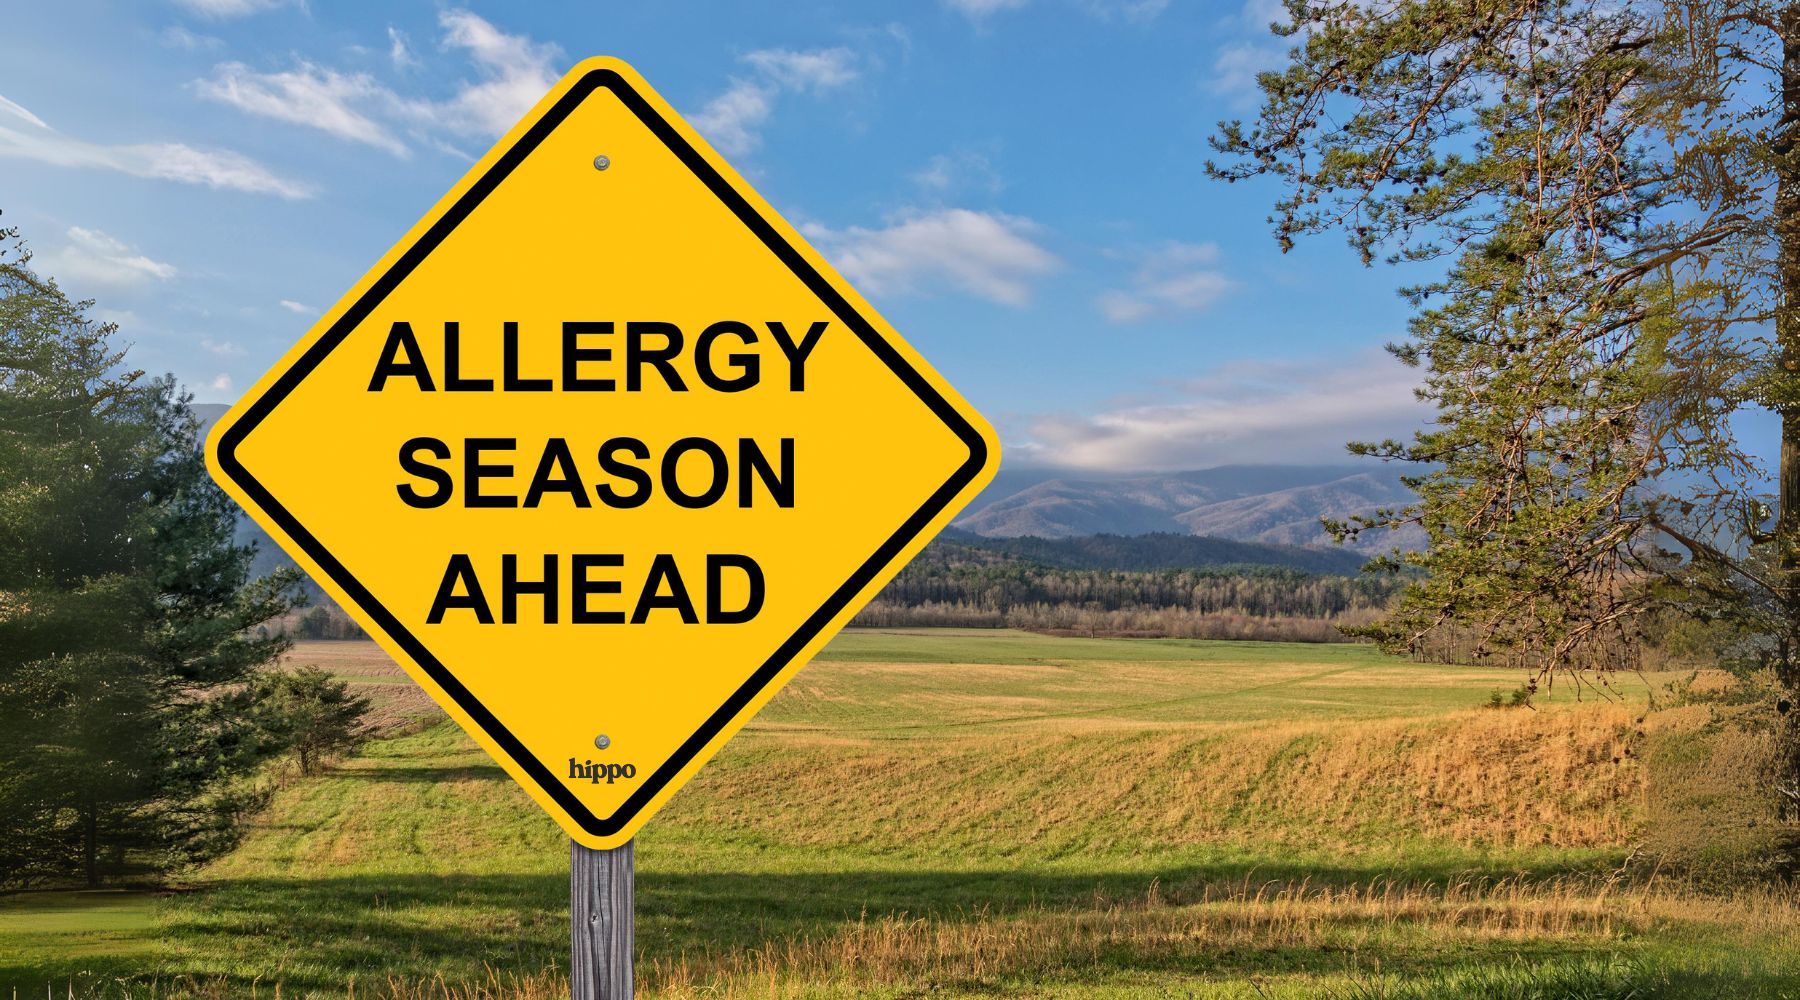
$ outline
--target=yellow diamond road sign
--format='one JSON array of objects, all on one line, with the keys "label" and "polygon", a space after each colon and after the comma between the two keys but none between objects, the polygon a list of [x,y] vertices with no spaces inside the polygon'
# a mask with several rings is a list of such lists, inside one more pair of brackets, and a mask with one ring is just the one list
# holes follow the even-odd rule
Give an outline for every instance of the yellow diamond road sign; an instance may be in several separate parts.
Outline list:
[{"label": "yellow diamond road sign", "polygon": [[575,68],[223,418],[208,440],[213,475],[580,842],[595,849],[621,845],[992,477],[999,450],[989,426],[626,64],[597,58]]}]

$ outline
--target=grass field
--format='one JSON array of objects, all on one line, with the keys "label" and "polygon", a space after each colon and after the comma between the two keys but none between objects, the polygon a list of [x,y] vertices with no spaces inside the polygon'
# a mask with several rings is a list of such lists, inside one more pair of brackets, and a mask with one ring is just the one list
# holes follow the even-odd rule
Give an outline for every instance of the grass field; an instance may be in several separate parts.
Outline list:
[{"label": "grass field", "polygon": [[[1481,709],[1490,692],[1518,685],[1512,672],[1402,664],[1363,647],[1050,638],[1019,633],[857,631],[840,636],[639,837],[638,927],[641,995],[660,997],[1676,997],[1800,997],[1800,902],[1790,889],[1706,893],[1667,879],[1617,876],[1644,816],[1641,719],[1656,676],[1607,692],[1559,690],[1539,699],[1540,711]],[[245,844],[170,893],[31,893],[0,900],[0,996],[235,995],[566,996],[567,842],[550,821],[370,644],[318,643],[291,655],[333,669],[376,697],[383,720],[411,724],[323,776],[286,783]]]}]

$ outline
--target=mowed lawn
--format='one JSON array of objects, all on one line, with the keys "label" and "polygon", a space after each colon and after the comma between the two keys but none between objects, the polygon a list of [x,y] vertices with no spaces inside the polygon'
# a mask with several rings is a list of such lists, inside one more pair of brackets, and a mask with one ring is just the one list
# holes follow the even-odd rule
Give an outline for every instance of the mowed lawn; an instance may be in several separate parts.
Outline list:
[{"label": "mowed lawn", "polygon": [[[1790,889],[1699,892],[1671,880],[1618,877],[1644,817],[1641,720],[1658,677],[1634,678],[1611,691],[1561,689],[1539,696],[1539,711],[1480,707],[1522,680],[1512,671],[1405,664],[1360,646],[1050,638],[1011,631],[861,631],[844,633],[645,829],[637,844],[641,996],[1122,997],[1800,997],[1800,903]],[[289,780],[242,847],[167,893],[27,894],[0,899],[0,996],[234,995],[566,996],[568,843],[559,830],[370,643],[313,643],[290,655],[337,671],[377,698],[383,721],[404,728],[319,778]]]}]

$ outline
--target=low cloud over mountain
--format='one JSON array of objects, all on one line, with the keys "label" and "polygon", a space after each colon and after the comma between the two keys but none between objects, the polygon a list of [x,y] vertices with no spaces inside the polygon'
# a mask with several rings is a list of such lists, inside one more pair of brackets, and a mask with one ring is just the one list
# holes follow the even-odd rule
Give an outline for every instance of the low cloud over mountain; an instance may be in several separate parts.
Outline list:
[{"label": "low cloud over mountain", "polygon": [[[1055,538],[1102,534],[1137,534],[1171,532],[1251,542],[1293,545],[1333,545],[1320,524],[1320,517],[1340,518],[1406,503],[1412,496],[1392,469],[1378,465],[1332,466],[1271,466],[1235,465],[1197,471],[1134,476],[1102,477],[1047,470],[1024,470],[1002,475],[956,523],[957,528],[988,537],[1038,536]],[[1395,547],[1416,547],[1423,539],[1417,532],[1365,534],[1353,547],[1364,554]]]}]

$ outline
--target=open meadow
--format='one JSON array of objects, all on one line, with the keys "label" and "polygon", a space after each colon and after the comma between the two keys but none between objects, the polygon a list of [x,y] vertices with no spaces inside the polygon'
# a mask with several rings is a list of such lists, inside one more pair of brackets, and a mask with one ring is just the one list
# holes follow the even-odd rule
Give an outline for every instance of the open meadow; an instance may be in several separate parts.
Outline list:
[{"label": "open meadow", "polygon": [[[1646,742],[1681,711],[1649,712],[1651,692],[1671,677],[1634,677],[1613,691],[1558,689],[1537,698],[1537,709],[1484,707],[1522,680],[1515,671],[1402,663],[1363,646],[1053,638],[1013,631],[849,631],[837,638],[640,836],[637,855],[640,995],[655,997],[1800,997],[1800,902],[1792,889],[1707,890],[1629,862],[1646,816]],[[568,843],[559,830],[370,643],[305,643],[287,659],[327,667],[374,696],[387,735],[319,777],[288,776],[242,846],[167,892],[27,893],[0,899],[0,996],[255,996],[566,997]]]}]

